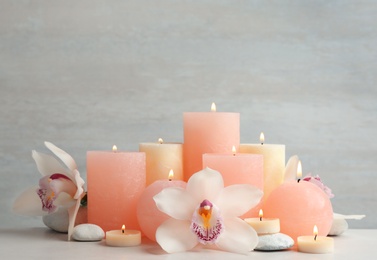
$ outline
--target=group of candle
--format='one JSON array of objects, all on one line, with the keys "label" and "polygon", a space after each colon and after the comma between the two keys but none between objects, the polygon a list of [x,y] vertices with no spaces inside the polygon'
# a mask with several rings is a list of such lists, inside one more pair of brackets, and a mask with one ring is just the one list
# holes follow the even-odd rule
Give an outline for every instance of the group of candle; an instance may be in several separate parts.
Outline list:
[{"label": "group of candle", "polygon": [[[157,227],[167,216],[157,211],[152,197],[164,188],[173,186],[184,187],[191,175],[207,167],[217,170],[222,174],[225,186],[243,183],[255,186],[264,191],[264,197],[260,203],[241,218],[249,218],[257,215],[262,206],[271,193],[283,183],[283,177],[285,166],[285,145],[278,145],[264,144],[264,136],[261,135],[261,143],[255,144],[240,144],[240,113],[232,113],[216,112],[216,107],[212,103],[211,112],[189,112],[183,114],[184,143],[164,143],[161,138],[155,143],[140,143],[138,152],[121,152],[114,146],[112,151],[87,151],[87,158],[88,222],[98,225],[106,231],[106,240],[109,245],[136,245],[140,234],[134,231],[125,230],[109,231],[115,229],[119,229],[124,223],[129,228],[137,230],[141,229],[148,238],[155,240],[155,231]],[[112,242],[120,240],[132,240],[125,243]],[[132,233],[132,238],[124,238],[128,235]],[[266,212],[271,210],[267,207]],[[263,222],[262,218],[258,219]]]}]

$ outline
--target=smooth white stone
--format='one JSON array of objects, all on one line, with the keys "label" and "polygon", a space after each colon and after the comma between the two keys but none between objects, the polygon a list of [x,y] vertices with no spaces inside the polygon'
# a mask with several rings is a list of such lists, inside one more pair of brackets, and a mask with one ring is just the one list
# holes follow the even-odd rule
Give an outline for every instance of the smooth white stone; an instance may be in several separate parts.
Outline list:
[{"label": "smooth white stone", "polygon": [[330,230],[328,235],[332,236],[336,236],[340,235],[345,231],[348,229],[348,225],[347,221],[343,218],[339,217],[336,217],[334,214],[333,222]]},{"label": "smooth white stone", "polygon": [[[69,218],[67,209],[63,208],[59,208],[56,212],[43,216],[42,220],[45,225],[53,230],[59,232],[66,233],[68,232],[68,228]],[[75,225],[84,224],[82,223],[87,223],[87,207],[80,207],[76,217]]]},{"label": "smooth white stone", "polygon": [[287,249],[293,246],[294,244],[294,240],[289,236],[285,234],[280,233],[276,233],[276,234],[267,235],[263,235],[259,236],[259,242],[257,246],[254,250],[261,251],[274,251]]},{"label": "smooth white stone", "polygon": [[102,240],[105,236],[105,233],[102,228],[97,225],[93,224],[81,224],[74,227],[72,235],[72,239],[76,240],[77,241],[98,241]]}]

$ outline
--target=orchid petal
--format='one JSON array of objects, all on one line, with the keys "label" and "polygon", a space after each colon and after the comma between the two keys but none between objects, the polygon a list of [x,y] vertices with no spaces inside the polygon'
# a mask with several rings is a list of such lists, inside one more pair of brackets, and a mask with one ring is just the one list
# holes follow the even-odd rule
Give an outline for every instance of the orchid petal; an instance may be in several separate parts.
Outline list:
[{"label": "orchid petal", "polygon": [[68,168],[68,169],[72,170],[77,169],[77,166],[73,158],[67,153],[53,144],[49,142],[45,142],[45,146],[59,158]]},{"label": "orchid petal", "polygon": [[55,199],[53,204],[58,207],[63,207],[68,208],[75,204],[76,200],[72,198],[73,197],[69,194],[65,192],[60,192]]},{"label": "orchid petal", "polygon": [[83,187],[85,183],[85,182],[81,177],[79,171],[76,169],[75,168],[72,172],[74,177],[74,181],[77,187],[76,194],[75,192],[74,198],[76,199],[80,198],[84,191]]},{"label": "orchid petal", "polygon": [[157,207],[159,210],[176,219],[183,220],[190,220],[195,209],[197,205],[189,193],[185,190],[179,187],[170,187],[164,189],[159,193],[153,197]]},{"label": "orchid petal", "polygon": [[199,243],[195,234],[191,232],[190,227],[190,221],[184,220],[169,219],[162,223],[158,228],[156,232],[156,240],[163,250],[169,253],[173,253],[186,251],[192,249]]},{"label": "orchid petal", "polygon": [[351,219],[358,220],[362,219],[367,215],[346,215],[335,213],[333,213],[334,218],[347,219]]},{"label": "orchid petal", "polygon": [[76,204],[69,208],[68,211],[69,217],[68,234],[68,241],[70,241],[72,235],[75,222],[78,210],[79,210],[81,202],[81,199],[86,195],[83,193],[81,193],[79,199],[76,200]]},{"label": "orchid petal", "polygon": [[40,199],[36,191],[37,191],[39,187],[35,186],[28,189],[18,196],[15,201],[12,209],[15,213],[23,215],[38,216],[47,215],[47,212],[42,210],[41,200]]},{"label": "orchid petal", "polygon": [[238,184],[236,185],[232,185],[224,188],[219,197],[217,202],[217,206],[221,209],[223,217],[227,218],[228,217],[235,217],[240,216],[244,214],[259,203],[264,193],[259,189],[253,186],[246,184]]},{"label": "orchid petal", "polygon": [[44,176],[50,175],[56,173],[61,173],[66,175],[67,169],[64,168],[56,158],[51,155],[46,154],[38,152],[34,150],[32,152],[32,156],[36,163],[38,169],[40,173]]},{"label": "orchid petal", "polygon": [[70,179],[65,179],[61,178],[59,179],[55,179],[50,181],[49,185],[52,191],[57,195],[61,192],[63,192],[68,193],[73,199],[73,197],[76,192],[77,187],[76,186]]},{"label": "orchid petal", "polygon": [[299,157],[296,155],[290,157],[286,165],[284,175],[284,182],[295,180],[297,176],[297,169],[299,161]]},{"label": "orchid petal", "polygon": [[230,218],[224,220],[225,224],[225,229],[223,233],[218,240],[216,244],[220,248],[227,251],[237,253],[246,254],[251,251],[257,246],[258,242],[258,236],[255,230],[242,220],[238,218]]},{"label": "orchid petal", "polygon": [[186,189],[195,200],[198,204],[205,199],[211,201],[216,201],[218,196],[223,188],[224,186],[222,175],[217,171],[214,170],[207,167],[207,168],[198,172],[191,176],[187,184]]}]

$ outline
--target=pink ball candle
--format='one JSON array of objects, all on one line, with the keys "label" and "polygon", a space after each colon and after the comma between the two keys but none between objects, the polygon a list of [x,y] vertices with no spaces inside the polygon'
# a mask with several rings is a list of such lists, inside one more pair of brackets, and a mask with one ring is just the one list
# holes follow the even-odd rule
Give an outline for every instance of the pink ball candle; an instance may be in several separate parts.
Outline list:
[{"label": "pink ball candle", "polygon": [[280,218],[281,233],[291,236],[295,241],[298,236],[307,235],[311,235],[313,230],[313,226],[317,225],[321,236],[326,236],[330,230],[332,223],[333,215],[333,211],[331,203],[328,197],[320,188],[313,184],[305,181],[291,181],[283,184],[274,190],[267,199],[264,204],[263,208],[265,216],[271,218]]},{"label": "pink ball candle", "polygon": [[158,227],[160,225],[166,220],[170,218],[169,216],[162,212],[158,210],[154,201],[153,197],[164,189],[170,187],[179,187],[186,188],[186,182],[179,180],[165,179],[167,180],[158,180],[153,183],[147,187],[141,195],[137,207],[137,217],[143,234],[153,241],[156,241],[155,234]]},{"label": "pink ball candle", "polygon": [[183,117],[184,131],[184,142],[183,146],[184,166],[184,180],[188,180],[192,174],[202,170],[202,154],[207,153],[226,153],[234,145],[238,149],[240,141],[240,113],[235,113],[217,112],[213,111],[211,112],[192,112],[184,113]]},{"label": "pink ball candle", "polygon": [[136,212],[137,202],[141,194],[145,188],[146,175],[145,162],[145,153],[137,152],[87,151],[87,179],[88,201],[88,222],[99,225],[105,232],[110,230],[119,229],[124,223],[128,228],[135,229],[140,229],[137,219]]}]

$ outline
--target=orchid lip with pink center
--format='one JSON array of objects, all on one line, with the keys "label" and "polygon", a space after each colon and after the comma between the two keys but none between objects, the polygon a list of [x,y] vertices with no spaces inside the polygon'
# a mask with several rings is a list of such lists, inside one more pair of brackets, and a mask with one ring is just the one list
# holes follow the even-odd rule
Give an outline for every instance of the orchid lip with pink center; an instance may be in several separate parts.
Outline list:
[{"label": "orchid lip with pink center", "polygon": [[223,221],[221,217],[220,212],[216,205],[213,204],[207,199],[203,200],[195,211],[192,217],[192,221],[190,227],[192,231],[197,237],[199,242],[203,244],[211,244],[215,243],[218,239],[224,228]]},{"label": "orchid lip with pink center", "polygon": [[41,201],[42,205],[42,210],[51,213],[55,211],[57,207],[54,204],[55,199],[56,199],[60,192],[59,190],[55,190],[51,187],[50,183],[53,181],[60,180],[68,181],[70,184],[70,186],[74,184],[71,179],[66,176],[66,175],[59,173],[55,173],[53,174],[45,177],[41,179],[39,184],[40,188],[36,191]]}]

